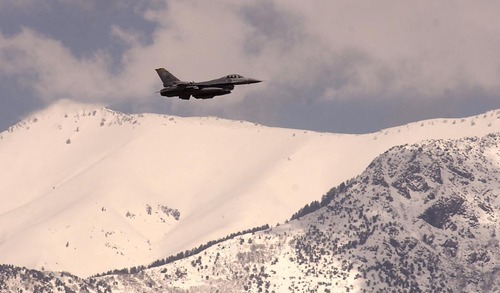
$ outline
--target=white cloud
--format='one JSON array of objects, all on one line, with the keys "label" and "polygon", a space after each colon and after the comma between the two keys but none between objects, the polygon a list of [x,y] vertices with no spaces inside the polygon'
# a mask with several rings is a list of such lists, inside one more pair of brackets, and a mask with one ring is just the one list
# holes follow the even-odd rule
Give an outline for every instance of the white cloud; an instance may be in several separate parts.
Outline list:
[{"label": "white cloud", "polygon": [[[438,96],[444,89],[457,87],[467,83],[481,87],[498,89],[499,83],[500,51],[496,50],[500,44],[500,29],[498,17],[495,12],[500,9],[500,3],[489,1],[422,1],[412,2],[390,1],[360,1],[354,2],[332,1],[316,1],[315,5],[301,1],[281,1],[281,5],[301,14],[306,31],[333,54],[346,50],[356,49],[364,54],[368,63],[364,62],[351,68],[359,79],[359,84],[355,84],[356,88],[377,94],[379,89],[398,91],[409,89],[419,90],[427,96]],[[391,77],[389,85],[380,73],[389,73]]]},{"label": "white cloud", "polygon": [[140,46],[142,37],[140,33],[129,29],[129,30],[122,28],[116,25],[112,25],[111,30],[111,35],[117,38],[122,41],[122,42],[128,46],[135,47]]},{"label": "white cloud", "polygon": [[94,101],[103,99],[112,92],[112,84],[109,84],[110,78],[108,74],[106,55],[97,53],[90,59],[78,59],[60,42],[42,36],[29,29],[24,29],[18,34],[11,37],[0,36],[0,62],[1,70],[6,74],[14,75],[20,78],[23,83],[32,87],[44,100],[51,100],[61,98],[67,98],[79,100]]}]

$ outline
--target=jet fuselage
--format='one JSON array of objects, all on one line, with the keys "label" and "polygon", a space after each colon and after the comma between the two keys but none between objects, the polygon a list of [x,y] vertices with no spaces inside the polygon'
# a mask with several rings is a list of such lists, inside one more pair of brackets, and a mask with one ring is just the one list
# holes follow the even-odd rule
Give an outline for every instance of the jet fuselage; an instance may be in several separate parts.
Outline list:
[{"label": "jet fuselage", "polygon": [[173,97],[178,97],[181,99],[188,99],[192,96],[198,99],[209,99],[215,96],[225,95],[231,93],[235,85],[249,84],[261,82],[260,80],[244,77],[238,74],[231,74],[217,79],[201,82],[187,82],[181,81],[174,76],[164,68],[155,69],[163,82],[164,88],[160,92],[160,96]]}]

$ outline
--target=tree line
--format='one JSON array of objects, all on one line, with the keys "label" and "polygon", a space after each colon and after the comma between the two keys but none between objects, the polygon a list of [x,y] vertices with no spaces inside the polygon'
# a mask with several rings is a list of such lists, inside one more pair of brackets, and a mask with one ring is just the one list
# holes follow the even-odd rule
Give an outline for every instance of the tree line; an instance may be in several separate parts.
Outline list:
[{"label": "tree line", "polygon": [[233,233],[225,237],[215,240],[210,241],[197,247],[193,249],[184,251],[166,258],[157,260],[150,264],[146,266],[137,266],[129,268],[111,270],[105,273],[92,276],[93,277],[99,277],[107,275],[134,274],[139,272],[143,270],[161,266],[183,259],[197,254],[215,245],[228,240],[247,234],[265,230],[269,229],[271,227],[267,224],[261,226],[250,229],[244,230],[239,232]]}]

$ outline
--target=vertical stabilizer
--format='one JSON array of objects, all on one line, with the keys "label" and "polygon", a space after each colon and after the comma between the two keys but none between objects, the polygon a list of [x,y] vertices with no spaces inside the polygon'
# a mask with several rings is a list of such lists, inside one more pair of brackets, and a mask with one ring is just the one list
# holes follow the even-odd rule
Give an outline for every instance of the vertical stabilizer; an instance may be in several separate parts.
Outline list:
[{"label": "vertical stabilizer", "polygon": [[155,69],[163,83],[164,88],[165,87],[170,86],[180,81],[178,78],[177,78],[164,68],[159,68]]}]

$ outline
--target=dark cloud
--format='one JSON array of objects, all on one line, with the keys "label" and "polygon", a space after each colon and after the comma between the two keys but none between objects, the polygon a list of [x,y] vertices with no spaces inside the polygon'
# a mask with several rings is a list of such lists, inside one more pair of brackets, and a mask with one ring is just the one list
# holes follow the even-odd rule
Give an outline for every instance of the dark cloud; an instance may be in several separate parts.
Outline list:
[{"label": "dark cloud", "polygon": [[59,41],[69,48],[76,57],[83,58],[91,56],[97,51],[104,51],[109,52],[109,56],[116,58],[115,63],[120,63],[120,57],[127,49],[112,34],[112,25],[136,31],[141,36],[141,40],[145,43],[151,43],[155,24],[145,19],[142,13],[148,8],[143,1],[138,1],[133,4],[122,4],[118,1],[51,1],[40,3],[36,2],[21,6],[9,5],[0,10],[0,32],[7,36],[13,36],[20,33],[23,28],[30,28],[43,35]]},{"label": "dark cloud", "polygon": [[280,10],[273,1],[263,0],[265,1],[256,1],[249,5],[245,5],[239,10],[243,20],[251,28],[251,32],[247,37],[244,43],[244,50],[249,54],[257,55],[262,53],[262,51],[269,47],[277,47],[278,50],[286,50],[293,47],[302,42],[307,42],[308,35],[303,30],[302,20],[299,15],[295,14],[290,11]]},{"label": "dark cloud", "polygon": [[[382,129],[431,118],[456,118],[476,115],[492,109],[500,109],[500,102],[498,94],[477,89],[463,89],[452,94],[448,93],[441,97],[426,97],[414,92],[401,92],[392,97],[376,98],[368,96],[361,98],[349,100],[333,101],[311,105],[309,118],[302,122],[310,129],[348,133],[358,133],[375,132]],[[294,108],[299,116],[302,110],[298,108]]]}]

